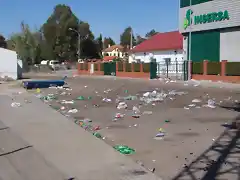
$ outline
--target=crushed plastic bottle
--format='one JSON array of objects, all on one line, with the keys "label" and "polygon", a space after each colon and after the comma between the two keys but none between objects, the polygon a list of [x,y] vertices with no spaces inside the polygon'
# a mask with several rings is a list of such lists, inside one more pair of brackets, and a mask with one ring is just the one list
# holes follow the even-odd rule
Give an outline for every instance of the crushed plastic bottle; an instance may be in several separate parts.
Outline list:
[{"label": "crushed plastic bottle", "polygon": [[120,102],[117,107],[117,109],[126,109],[128,107],[126,103],[124,102]]}]

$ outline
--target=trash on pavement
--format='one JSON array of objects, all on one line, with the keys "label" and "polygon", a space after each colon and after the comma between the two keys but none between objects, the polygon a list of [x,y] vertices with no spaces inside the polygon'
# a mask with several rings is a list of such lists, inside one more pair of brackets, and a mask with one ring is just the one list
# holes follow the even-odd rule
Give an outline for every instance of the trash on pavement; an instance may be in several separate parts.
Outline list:
[{"label": "trash on pavement", "polygon": [[12,105],[10,106],[15,107],[21,107],[21,104],[17,102],[14,102],[10,104]]},{"label": "trash on pavement", "polygon": [[125,115],[120,113],[116,113],[114,119],[113,117],[113,121],[116,121],[123,118]]},{"label": "trash on pavement", "polygon": [[61,104],[74,104],[74,101],[73,100],[67,101],[68,100],[63,100],[62,99]]},{"label": "trash on pavement", "polygon": [[140,114],[140,112],[139,108],[138,108],[135,106],[133,106],[133,110],[132,108],[134,114]]},{"label": "trash on pavement", "polygon": [[76,109],[71,109],[67,112],[70,113],[77,113],[79,111]]},{"label": "trash on pavement", "polygon": [[152,111],[145,111],[141,114],[146,115],[151,115],[152,113]]},{"label": "trash on pavement", "polygon": [[214,108],[212,109],[216,108],[215,101],[211,99],[209,99],[207,103],[207,105],[202,105],[205,107]]},{"label": "trash on pavement", "polygon": [[85,100],[84,96],[79,96],[75,99],[80,100]]},{"label": "trash on pavement", "polygon": [[137,96],[130,96],[132,95],[124,97],[122,98],[125,100],[137,100]]},{"label": "trash on pavement", "polygon": [[134,154],[135,152],[135,150],[131,148],[130,148],[127,146],[119,145],[114,146],[113,148],[122,154],[129,155],[130,154]]},{"label": "trash on pavement", "polygon": [[200,103],[202,101],[199,99],[194,99],[193,98],[192,103]]},{"label": "trash on pavement", "polygon": [[102,135],[100,133],[96,132],[94,132],[93,135],[98,138],[101,139],[102,137]]},{"label": "trash on pavement", "polygon": [[112,100],[107,98],[103,98],[102,101],[105,102],[112,102]]},{"label": "trash on pavement", "polygon": [[124,102],[120,102],[117,107],[117,109],[126,109],[128,107],[126,103]]}]

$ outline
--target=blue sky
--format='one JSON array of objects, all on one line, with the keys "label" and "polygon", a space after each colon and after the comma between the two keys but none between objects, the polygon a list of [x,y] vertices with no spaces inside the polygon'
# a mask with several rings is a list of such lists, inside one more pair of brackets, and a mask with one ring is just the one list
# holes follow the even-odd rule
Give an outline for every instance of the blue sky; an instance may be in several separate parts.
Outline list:
[{"label": "blue sky", "polygon": [[1,13],[0,20],[0,34],[3,34],[7,38],[14,32],[20,31],[20,22],[23,21],[28,24],[29,24],[32,29],[40,27],[52,13],[53,9],[56,4],[66,4],[70,6],[72,10],[78,17],[80,19],[89,23],[95,36],[97,36],[101,33],[105,36],[110,36],[119,43],[119,36],[127,26],[132,26],[133,30],[135,34],[145,35],[145,33],[152,29],[155,29],[160,32],[172,31],[178,29],[178,16],[179,0],[47,0],[0,0]]}]

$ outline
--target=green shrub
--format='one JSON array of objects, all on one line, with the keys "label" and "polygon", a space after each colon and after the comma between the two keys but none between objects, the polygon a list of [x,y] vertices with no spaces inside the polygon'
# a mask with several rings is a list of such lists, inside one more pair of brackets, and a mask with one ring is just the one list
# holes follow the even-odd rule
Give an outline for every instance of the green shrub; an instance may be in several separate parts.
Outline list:
[{"label": "green shrub", "polygon": [[94,71],[98,71],[98,63],[94,63]]},{"label": "green shrub", "polygon": [[228,62],[226,65],[226,75],[231,76],[240,76],[240,62]]},{"label": "green shrub", "polygon": [[104,63],[100,63],[100,71],[104,71]]},{"label": "green shrub", "polygon": [[125,68],[126,72],[132,72],[131,64],[129,63],[125,63]]},{"label": "green shrub", "polygon": [[143,72],[150,72],[150,63],[143,63]]},{"label": "green shrub", "polygon": [[140,63],[133,63],[133,67],[134,67],[133,71],[136,72],[140,72],[140,67],[141,69]]},{"label": "green shrub", "polygon": [[192,65],[192,74],[203,74],[203,62],[193,62]]},{"label": "green shrub", "polygon": [[123,72],[123,63],[122,62],[118,62],[118,70],[119,72]]},{"label": "green shrub", "polygon": [[88,63],[84,63],[84,70],[88,71]]},{"label": "green shrub", "polygon": [[207,70],[207,74],[210,75],[220,75],[221,73],[221,63],[219,62],[208,62]]},{"label": "green shrub", "polygon": [[80,70],[84,70],[84,64],[83,63],[79,63],[80,67]]}]

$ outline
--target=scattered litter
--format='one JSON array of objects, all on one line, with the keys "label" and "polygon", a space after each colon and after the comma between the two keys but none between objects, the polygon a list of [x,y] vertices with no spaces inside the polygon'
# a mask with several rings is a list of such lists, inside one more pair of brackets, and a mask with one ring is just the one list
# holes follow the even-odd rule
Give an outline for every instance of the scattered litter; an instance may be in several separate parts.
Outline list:
[{"label": "scattered litter", "polygon": [[128,107],[126,103],[124,102],[120,102],[117,107],[117,109],[126,109]]},{"label": "scattered litter", "polygon": [[132,95],[124,97],[122,98],[125,100],[137,100],[137,96],[130,96]]},{"label": "scattered litter", "polygon": [[195,104],[191,104],[187,106],[191,107],[195,107],[197,105]]},{"label": "scattered litter", "polygon": [[152,113],[152,111],[145,111],[141,114],[146,115],[151,115]]},{"label": "scattered litter", "polygon": [[140,118],[140,114],[133,114],[132,117],[135,118]]},{"label": "scattered litter", "polygon": [[112,100],[107,98],[103,98],[102,101],[105,102],[112,102]]},{"label": "scattered litter", "polygon": [[209,99],[207,105],[203,105],[203,107],[216,108],[215,103],[215,101],[211,99]]},{"label": "scattered litter", "polygon": [[116,121],[123,118],[125,115],[120,113],[116,113],[114,119],[113,117],[113,121]]},{"label": "scattered litter", "polygon": [[14,102],[10,104],[12,105],[10,106],[15,107],[21,107],[21,104],[17,102]]},{"label": "scattered litter", "polygon": [[140,114],[140,112],[139,108],[138,108],[135,106],[133,106],[133,109],[132,109],[135,115],[136,114]]},{"label": "scattered litter", "polygon": [[113,147],[113,148],[120,152],[122,154],[129,155],[130,154],[134,154],[135,152],[135,150],[131,148],[127,147],[129,146],[118,145],[116,146]]},{"label": "scattered litter", "polygon": [[102,135],[100,133],[96,132],[94,132],[93,135],[98,138],[101,139],[102,137]]},{"label": "scattered litter", "polygon": [[85,100],[84,96],[79,96],[75,99],[80,100]]},{"label": "scattered litter", "polygon": [[55,100],[58,98],[53,94],[49,94],[46,96],[42,96],[39,98],[45,101],[50,101]]},{"label": "scattered litter", "polygon": [[36,93],[41,93],[41,91],[38,87],[36,90]]},{"label": "scattered litter", "polygon": [[202,101],[199,99],[194,99],[193,98],[192,103],[200,103]]},{"label": "scattered litter", "polygon": [[73,100],[67,101],[68,100],[63,100],[62,99],[61,104],[74,104],[74,101]]},{"label": "scattered litter", "polygon": [[77,113],[79,111],[76,109],[71,109],[67,112],[70,113]]},{"label": "scattered litter", "polygon": [[166,120],[163,122],[169,123],[170,121],[171,120]]}]

